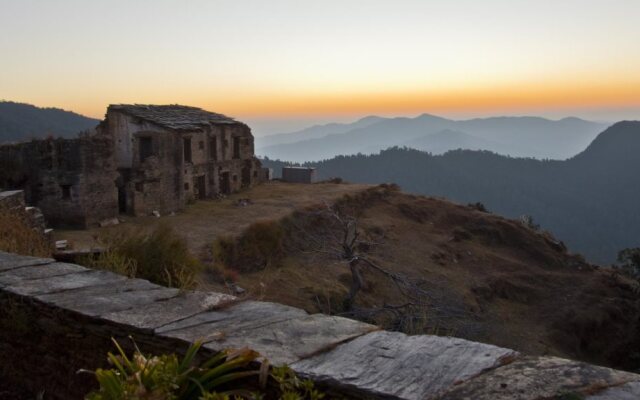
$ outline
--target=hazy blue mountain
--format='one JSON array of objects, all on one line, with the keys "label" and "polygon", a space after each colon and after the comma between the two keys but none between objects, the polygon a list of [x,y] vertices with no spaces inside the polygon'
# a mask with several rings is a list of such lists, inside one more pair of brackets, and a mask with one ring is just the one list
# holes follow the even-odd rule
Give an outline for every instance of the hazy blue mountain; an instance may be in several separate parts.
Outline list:
[{"label": "hazy blue mountain", "polygon": [[352,123],[333,123],[317,125],[295,132],[271,135],[255,138],[256,145],[256,149],[260,149],[265,147],[295,142],[305,140],[318,138],[333,134],[338,134],[347,132],[351,130],[368,126],[385,118],[374,116],[369,116]]},{"label": "hazy blue mountain", "polygon": [[502,152],[495,150],[501,147],[500,143],[494,142],[476,137],[460,131],[447,129],[431,134],[407,141],[401,145],[403,146],[423,151],[429,152],[433,154],[442,154],[448,151],[460,149],[477,150],[493,150],[499,153]]},{"label": "hazy blue mountain", "polygon": [[[440,155],[433,155],[408,148],[392,148],[373,155],[338,156],[332,159],[308,164],[317,167],[320,178],[341,177],[350,182],[374,183],[395,182],[408,192],[445,197],[461,203],[482,202],[491,211],[510,217],[530,215],[545,229],[549,230],[566,243],[571,250],[584,254],[592,261],[604,263],[613,262],[618,251],[624,248],[640,246],[640,121],[617,123],[604,131],[581,153],[570,159],[562,161],[513,158],[486,151],[457,150]],[[283,163],[266,160],[265,165],[275,168],[277,172]]]},{"label": "hazy blue mountain", "polygon": [[56,137],[71,137],[76,136],[79,132],[95,127],[100,121],[71,112],[55,108],[41,108],[28,104],[5,101],[0,101],[0,143],[9,142],[13,142],[46,137],[50,135]]},{"label": "hazy blue mountain", "polygon": [[377,121],[368,125],[333,134],[292,142],[259,147],[256,153],[274,159],[283,159],[298,162],[327,159],[337,155],[370,154],[392,146],[402,146],[414,140],[446,130],[462,132],[481,140],[491,142],[492,146],[487,149],[502,154],[518,157],[528,157],[558,159],[569,158],[585,148],[608,124],[586,121],[576,118],[567,118],[557,121],[534,117],[500,117],[457,121],[426,114],[413,118],[394,118]]}]

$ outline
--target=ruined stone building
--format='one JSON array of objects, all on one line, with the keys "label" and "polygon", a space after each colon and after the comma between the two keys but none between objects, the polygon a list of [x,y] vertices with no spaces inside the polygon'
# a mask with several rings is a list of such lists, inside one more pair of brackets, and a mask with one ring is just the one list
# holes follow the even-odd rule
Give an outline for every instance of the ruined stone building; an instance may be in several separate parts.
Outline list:
[{"label": "ruined stone building", "polygon": [[41,208],[51,225],[88,226],[120,214],[147,215],[155,211],[165,214],[183,209],[188,202],[199,199],[213,198],[220,194],[228,194],[253,185],[262,179],[260,162],[255,158],[253,136],[248,126],[231,118],[197,108],[177,105],[110,105],[104,119],[93,132],[74,139],[52,139],[0,146],[0,189],[24,189],[27,203]]}]

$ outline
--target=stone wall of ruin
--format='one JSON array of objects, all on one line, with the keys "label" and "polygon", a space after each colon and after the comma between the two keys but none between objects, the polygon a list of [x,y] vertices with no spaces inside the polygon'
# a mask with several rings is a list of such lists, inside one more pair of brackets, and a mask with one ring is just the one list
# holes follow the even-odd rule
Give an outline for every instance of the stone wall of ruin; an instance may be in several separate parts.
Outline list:
[{"label": "stone wall of ruin", "polygon": [[300,309],[279,304],[256,301],[236,301],[230,296],[212,292],[184,291],[162,287],[139,279],[129,279],[109,272],[92,270],[76,265],[0,252],[0,361],[0,383],[28,388],[34,394],[45,392],[45,399],[81,399],[95,384],[93,375],[76,373],[80,369],[107,367],[105,353],[115,350],[109,339],[113,336],[131,352],[130,335],[145,354],[182,353],[195,340],[203,341],[202,356],[209,356],[223,349],[249,347],[259,351],[275,365],[287,364],[301,376],[312,380],[332,398],[336,395],[360,399],[436,400],[491,400],[577,398],[585,400],[640,399],[640,375],[553,357],[531,357],[509,349],[455,338],[427,335],[408,336],[402,333],[383,331],[374,326],[345,318],[316,314],[311,315]]},{"label": "stone wall of ruin", "polygon": [[[126,192],[126,212],[136,215],[148,215],[155,211],[165,214],[183,209],[189,201],[204,198],[214,198],[226,188],[221,179],[228,174],[228,192],[236,192],[260,182],[262,177],[260,173],[260,163],[254,156],[254,141],[249,127],[241,123],[214,125],[199,131],[173,131],[116,111],[110,111],[98,130],[101,135],[112,137],[116,145],[116,161],[120,177],[117,184]],[[151,154],[141,160],[141,140],[147,138],[151,144]],[[191,161],[187,163],[184,157],[185,138],[190,139],[191,151]],[[239,157],[234,157],[234,137],[239,139]],[[200,193],[199,178],[204,181],[204,192]]]},{"label": "stone wall of ruin", "polygon": [[45,215],[49,224],[53,226],[88,226],[118,215],[114,163],[113,143],[109,138],[88,136],[75,139],[62,139],[40,140],[12,145],[0,146],[0,188],[24,190],[27,204],[40,208]]}]

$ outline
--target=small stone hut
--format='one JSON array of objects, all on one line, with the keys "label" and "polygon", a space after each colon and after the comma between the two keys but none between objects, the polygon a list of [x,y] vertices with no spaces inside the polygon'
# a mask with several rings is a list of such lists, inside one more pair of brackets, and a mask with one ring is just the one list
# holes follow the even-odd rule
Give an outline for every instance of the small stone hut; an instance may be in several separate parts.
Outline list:
[{"label": "small stone hut", "polygon": [[282,167],[282,180],[286,182],[295,183],[311,183],[315,182],[316,178],[316,169],[311,167]]}]

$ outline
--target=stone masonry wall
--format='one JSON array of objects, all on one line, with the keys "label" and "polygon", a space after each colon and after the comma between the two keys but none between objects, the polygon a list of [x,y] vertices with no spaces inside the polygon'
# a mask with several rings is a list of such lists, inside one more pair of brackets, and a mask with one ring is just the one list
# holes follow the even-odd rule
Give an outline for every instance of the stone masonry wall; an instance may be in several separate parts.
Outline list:
[{"label": "stone masonry wall", "polygon": [[[105,119],[98,128],[98,135],[113,138],[115,144],[116,163],[119,174],[118,183],[127,213],[135,215],[148,215],[155,211],[165,214],[182,210],[190,201],[205,198],[215,198],[219,193],[235,192],[260,182],[260,163],[254,156],[254,141],[249,127],[239,122],[205,126],[193,131],[174,130],[163,127],[116,110],[109,110]],[[186,160],[184,156],[186,143],[190,144],[191,161]],[[143,141],[148,142],[149,152],[141,151]],[[234,154],[234,141],[238,142],[238,154]]]},{"label": "stone masonry wall", "polygon": [[112,141],[104,137],[83,137],[75,139],[61,139],[41,140],[11,145],[0,146],[0,187],[7,189],[24,189],[27,204],[40,208],[52,226],[87,226],[95,224],[104,219],[117,216],[117,198]]},{"label": "stone masonry wall", "polygon": [[352,398],[426,400],[430,399],[449,400],[469,399],[484,400],[530,399],[579,398],[590,400],[637,399],[640,395],[640,375],[552,357],[530,357],[508,349],[454,338],[424,335],[410,336],[396,332],[381,331],[377,327],[348,319],[318,314],[310,315],[302,310],[279,304],[255,301],[228,302],[234,298],[223,294],[193,291],[183,292],[102,271],[90,270],[76,265],[0,252],[0,360],[0,382],[22,386],[34,393],[44,393],[44,399],[81,399],[95,384],[92,375],[76,373],[81,368],[94,369],[105,364],[105,352],[112,349],[109,338],[114,337],[127,346],[126,336],[131,335],[145,353],[183,352],[194,340],[203,340],[204,357],[226,348],[251,347],[268,357],[274,365],[288,364],[300,375],[314,380],[332,396],[337,393]]}]

